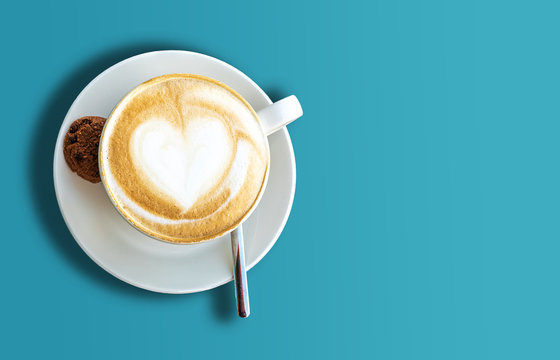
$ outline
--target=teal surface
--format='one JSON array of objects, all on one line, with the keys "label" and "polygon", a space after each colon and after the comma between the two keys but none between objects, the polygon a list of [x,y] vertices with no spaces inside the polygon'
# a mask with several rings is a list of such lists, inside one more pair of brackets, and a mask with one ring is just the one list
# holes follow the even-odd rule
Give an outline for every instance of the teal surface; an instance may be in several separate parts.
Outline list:
[{"label": "teal surface", "polygon": [[[559,261],[560,247],[559,97],[560,93],[559,6],[557,1],[313,1],[289,0],[275,2],[148,1],[10,2],[3,5],[0,17],[2,81],[2,223],[3,230],[0,269],[0,359],[160,359],[183,358],[228,359],[560,359]],[[244,71],[276,100],[293,93],[300,98],[306,115],[289,127],[297,160],[297,190],[292,214],[280,239],[268,255],[249,273],[252,315],[246,320],[236,318],[232,283],[200,294],[174,296],[151,293],[120,282],[96,266],[77,246],[65,226],[55,201],[52,179],[52,155],[58,129],[73,99],[90,80],[110,65],[135,54],[158,49],[186,49],[213,55]]]}]

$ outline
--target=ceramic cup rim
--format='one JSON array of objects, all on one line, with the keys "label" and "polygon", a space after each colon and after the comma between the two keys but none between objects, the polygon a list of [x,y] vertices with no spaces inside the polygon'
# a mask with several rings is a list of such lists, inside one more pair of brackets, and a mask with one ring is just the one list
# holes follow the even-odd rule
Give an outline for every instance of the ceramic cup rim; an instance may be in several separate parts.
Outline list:
[{"label": "ceramic cup rim", "polygon": [[[98,164],[100,172],[101,181],[105,191],[109,198],[113,206],[117,211],[127,222],[131,226],[145,235],[153,239],[176,245],[189,245],[198,244],[213,240],[230,233],[242,224],[254,211],[257,207],[265,191],[269,178],[271,157],[268,139],[258,114],[247,100],[231,87],[217,80],[207,76],[191,73],[172,73],[157,76],[139,84],[125,95],[112,110],[105,123],[100,137],[98,155]],[[118,204],[115,196],[111,190],[106,179],[106,171],[102,157],[103,141],[107,139],[105,130],[110,121],[114,121],[115,110],[119,108],[120,105],[140,91],[156,82],[178,77],[200,79],[211,82],[225,89],[230,92],[240,100],[248,108],[258,121],[260,131],[263,137],[266,146],[267,162],[264,179],[263,180],[257,196],[249,209],[241,218],[221,232],[197,238],[193,241],[186,241],[182,238],[168,236],[163,234],[157,234],[149,229],[140,225],[135,223]]]}]

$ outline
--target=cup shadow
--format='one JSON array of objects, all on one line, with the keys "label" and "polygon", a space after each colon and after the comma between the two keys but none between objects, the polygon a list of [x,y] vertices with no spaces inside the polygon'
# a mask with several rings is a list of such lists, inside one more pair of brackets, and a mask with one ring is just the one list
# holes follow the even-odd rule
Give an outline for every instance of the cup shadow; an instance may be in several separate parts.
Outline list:
[{"label": "cup shadow", "polygon": [[76,96],[94,77],[113,64],[132,56],[150,51],[173,49],[186,49],[208,54],[205,49],[194,49],[186,44],[167,42],[151,42],[129,45],[108,50],[92,58],[67,74],[59,83],[53,84],[50,94],[38,114],[30,139],[30,149],[27,172],[29,181],[28,185],[32,198],[34,212],[45,232],[47,239],[58,252],[63,260],[96,284],[126,296],[152,301],[180,301],[197,296],[211,296],[215,317],[220,320],[236,318],[232,289],[225,285],[211,291],[187,296],[174,296],[147,291],[128,284],[114,277],[96,265],[80,248],[68,230],[59,211],[54,189],[52,158],[60,125]]},{"label": "cup shadow", "polygon": [[268,95],[272,102],[276,102],[290,95],[284,91],[279,88],[273,87],[263,87],[263,89],[267,95]]}]

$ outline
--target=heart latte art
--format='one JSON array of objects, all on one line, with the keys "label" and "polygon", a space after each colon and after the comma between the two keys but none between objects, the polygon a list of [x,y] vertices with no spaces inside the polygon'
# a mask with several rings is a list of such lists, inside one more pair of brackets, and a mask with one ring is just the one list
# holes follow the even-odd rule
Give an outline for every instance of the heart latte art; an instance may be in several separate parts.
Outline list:
[{"label": "heart latte art", "polygon": [[100,144],[100,168],[103,182],[112,200],[118,209],[133,225],[153,237],[177,243],[192,243],[216,237],[233,229],[248,215],[262,193],[267,177],[269,161],[268,145],[256,113],[237,93],[217,81],[199,76],[184,74],[174,74],[155,78],[137,87],[118,104],[107,121]]}]

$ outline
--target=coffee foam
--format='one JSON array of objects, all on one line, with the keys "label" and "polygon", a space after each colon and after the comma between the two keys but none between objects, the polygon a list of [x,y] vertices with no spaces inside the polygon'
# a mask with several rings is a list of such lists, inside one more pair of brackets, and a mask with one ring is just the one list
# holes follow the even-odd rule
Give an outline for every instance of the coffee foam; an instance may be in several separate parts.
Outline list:
[{"label": "coffee foam", "polygon": [[115,205],[132,224],[152,236],[173,242],[192,243],[219,236],[235,227],[246,217],[261,194],[268,174],[269,151],[265,137],[256,114],[248,104],[232,90],[214,80],[194,75],[174,74],[153,79],[135,89],[119,103],[107,121],[102,137],[100,149],[100,167],[103,181]]}]

